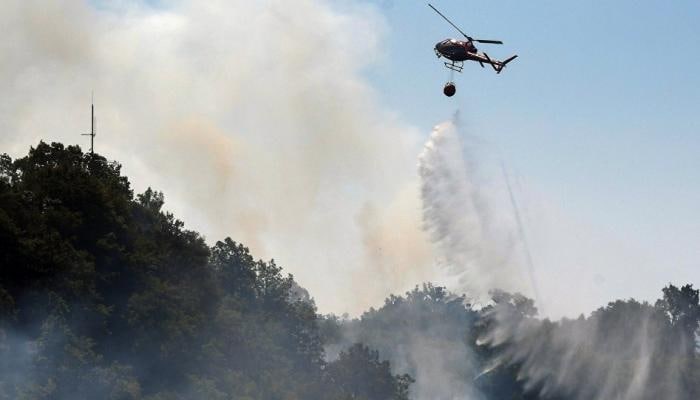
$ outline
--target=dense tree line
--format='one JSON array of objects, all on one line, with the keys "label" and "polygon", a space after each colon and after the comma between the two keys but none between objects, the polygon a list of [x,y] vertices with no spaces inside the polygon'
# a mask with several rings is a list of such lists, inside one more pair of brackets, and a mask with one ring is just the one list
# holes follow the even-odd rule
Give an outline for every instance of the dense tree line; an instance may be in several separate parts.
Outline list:
[{"label": "dense tree line", "polygon": [[84,154],[78,147],[41,143],[21,159],[0,156],[0,399],[136,399],[151,400],[206,399],[323,400],[487,399],[700,399],[700,374],[696,344],[700,314],[698,291],[691,286],[667,286],[656,304],[617,300],[585,317],[554,322],[538,318],[534,301],[523,296],[494,290],[492,304],[475,308],[466,296],[452,294],[444,288],[426,284],[400,296],[391,295],[379,309],[371,309],[356,319],[319,316],[309,294],[273,261],[256,260],[245,246],[227,237],[209,247],[198,233],[185,229],[183,222],[164,210],[163,194],[151,189],[135,196],[119,165],[98,155]]},{"label": "dense tree line", "polygon": [[392,375],[389,363],[379,359],[376,352],[360,344],[345,349],[337,361],[326,363],[314,303],[299,294],[301,288],[272,261],[255,260],[246,247],[227,238],[209,248],[199,233],[184,229],[183,223],[163,210],[163,194],[150,189],[135,196],[126,177],[121,175],[120,165],[97,155],[84,154],[78,147],[41,143],[25,157],[14,160],[4,154],[0,161],[0,399],[406,399],[410,377]]},{"label": "dense tree line", "polygon": [[425,284],[401,296],[389,296],[381,308],[368,310],[360,318],[351,319],[326,316],[321,323],[321,333],[330,356],[352,342],[359,341],[378,350],[380,356],[388,359],[399,373],[406,373],[416,378],[411,391],[423,398],[448,399],[458,398],[527,400],[540,399],[659,399],[690,400],[700,398],[700,360],[696,346],[700,314],[699,292],[690,285],[679,287],[669,284],[662,292],[662,298],[652,304],[631,299],[614,301],[585,317],[555,321],[537,318],[538,311],[533,301],[521,295],[496,290],[492,292],[492,303],[485,307],[473,307],[465,296],[457,296],[440,287]]}]

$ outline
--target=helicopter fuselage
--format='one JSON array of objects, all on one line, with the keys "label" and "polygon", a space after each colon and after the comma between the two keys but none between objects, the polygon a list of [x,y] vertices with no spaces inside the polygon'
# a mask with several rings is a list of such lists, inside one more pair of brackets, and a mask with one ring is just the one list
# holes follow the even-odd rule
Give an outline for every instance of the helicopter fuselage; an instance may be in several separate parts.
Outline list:
[{"label": "helicopter fuselage", "polygon": [[445,95],[449,97],[455,94],[455,85],[451,80],[454,71],[458,72],[462,72],[465,61],[473,61],[479,63],[482,68],[487,64],[491,66],[499,75],[507,64],[513,61],[518,55],[514,55],[502,61],[490,58],[485,52],[479,52],[474,43],[487,44],[504,44],[499,40],[476,39],[466,34],[456,25],[432,5],[427,5],[460,33],[467,40],[460,40],[452,38],[445,39],[437,43],[434,48],[435,53],[438,58],[445,57],[448,61],[444,62],[445,67],[450,70],[450,79],[445,86],[443,91]]},{"label": "helicopter fuselage", "polygon": [[435,50],[438,55],[453,61],[459,62],[469,60],[479,60],[478,51],[477,49],[471,41],[465,41],[453,39],[446,39],[435,44]]}]

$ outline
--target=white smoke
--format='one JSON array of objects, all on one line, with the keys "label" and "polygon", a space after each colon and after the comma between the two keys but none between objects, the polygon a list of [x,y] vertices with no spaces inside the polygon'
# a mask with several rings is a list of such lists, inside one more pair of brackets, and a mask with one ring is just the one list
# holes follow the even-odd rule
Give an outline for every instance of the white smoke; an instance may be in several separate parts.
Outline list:
[{"label": "white smoke", "polygon": [[469,326],[473,323],[474,311],[464,304],[465,298],[452,295],[441,288],[426,284],[421,288],[417,287],[400,297],[392,296],[381,309],[367,312],[360,319],[340,321],[342,330],[327,347],[325,355],[334,360],[340,352],[354,343],[362,342],[379,351],[380,357],[389,360],[394,373],[411,375],[415,380],[410,389],[410,398],[416,400],[475,400],[484,398],[474,386],[472,379],[478,372],[477,359],[466,342]]},{"label": "white smoke", "polygon": [[401,291],[433,274],[430,247],[420,227],[420,201],[414,165],[421,141],[419,132],[380,104],[363,71],[383,55],[381,44],[387,28],[379,11],[369,3],[340,4],[324,0],[280,1],[173,1],[150,7],[145,2],[59,1],[51,2],[11,0],[0,3],[0,23],[4,31],[0,47],[0,151],[19,157],[40,140],[89,145],[81,135],[89,130],[89,95],[94,89],[98,127],[95,151],[122,163],[137,192],[150,186],[165,192],[167,208],[212,242],[228,236],[251,247],[256,257],[273,257],[316,297],[320,310],[356,313],[380,302],[390,291]]}]

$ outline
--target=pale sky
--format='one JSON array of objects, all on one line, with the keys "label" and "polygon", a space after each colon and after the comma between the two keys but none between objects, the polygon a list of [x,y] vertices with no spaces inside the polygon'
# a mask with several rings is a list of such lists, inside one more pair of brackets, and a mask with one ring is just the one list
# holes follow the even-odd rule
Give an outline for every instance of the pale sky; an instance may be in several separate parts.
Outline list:
[{"label": "pale sky", "polygon": [[617,297],[658,298],[660,288],[669,282],[700,284],[700,108],[700,25],[700,2],[614,1],[563,2],[559,1],[436,1],[431,2],[470,36],[503,40],[505,45],[479,45],[480,49],[501,60],[515,53],[520,56],[500,76],[473,63],[456,76],[457,92],[455,98],[443,98],[440,88],[449,75],[432,53],[432,45],[444,38],[460,35],[421,1],[377,1],[391,29],[385,40],[387,54],[369,73],[383,100],[409,121],[424,130],[459,109],[470,133],[480,136],[487,156],[502,160],[520,180],[519,200],[530,214],[526,220],[535,261],[545,297],[552,303],[571,302],[584,309]]}]

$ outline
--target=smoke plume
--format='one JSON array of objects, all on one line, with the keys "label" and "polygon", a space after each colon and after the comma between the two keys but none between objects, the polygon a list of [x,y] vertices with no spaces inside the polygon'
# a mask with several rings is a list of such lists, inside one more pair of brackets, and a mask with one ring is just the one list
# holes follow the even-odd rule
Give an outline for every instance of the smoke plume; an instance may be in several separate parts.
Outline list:
[{"label": "smoke plume", "polygon": [[165,192],[168,208],[187,222],[188,227],[204,233],[210,243],[228,236],[249,246],[258,257],[273,257],[313,294],[321,310],[358,312],[381,301],[388,292],[405,290],[417,281],[428,280],[432,271],[430,248],[420,226],[420,202],[414,166],[422,135],[380,104],[363,74],[365,68],[382,57],[381,41],[388,29],[378,10],[369,2],[345,5],[323,0],[252,2],[248,1],[170,2],[103,2],[59,1],[51,3],[13,0],[0,4],[0,21],[6,33],[0,45],[0,87],[4,94],[0,104],[0,146],[11,155],[23,154],[40,140],[88,144],[80,134],[88,132],[90,92],[94,90],[98,125],[95,151],[121,162],[138,192],[150,185]]}]

